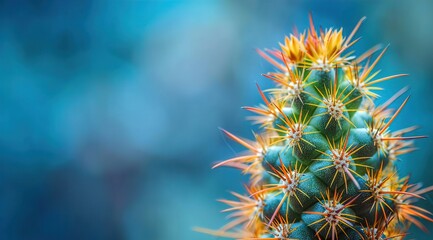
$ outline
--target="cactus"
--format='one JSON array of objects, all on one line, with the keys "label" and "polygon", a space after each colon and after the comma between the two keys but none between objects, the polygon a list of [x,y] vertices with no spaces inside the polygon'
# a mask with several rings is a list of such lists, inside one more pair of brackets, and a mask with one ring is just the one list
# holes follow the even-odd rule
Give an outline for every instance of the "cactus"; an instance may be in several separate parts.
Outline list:
[{"label": "cactus", "polygon": [[248,153],[217,163],[214,168],[224,166],[238,168],[251,179],[246,188],[246,194],[232,193],[237,200],[220,200],[229,206],[224,212],[230,212],[231,221],[219,231],[206,231],[215,235],[238,239],[403,239],[412,224],[426,230],[420,220],[433,221],[431,213],[412,204],[423,194],[430,191],[433,187],[421,188],[421,184],[409,184],[409,177],[400,177],[396,169],[396,160],[402,155],[414,150],[413,141],[424,136],[406,136],[416,128],[411,127],[397,131],[390,131],[391,125],[409,99],[405,99],[397,110],[388,107],[408,90],[404,88],[382,105],[376,106],[373,101],[378,97],[379,83],[406,75],[402,74],[379,78],[376,66],[387,48],[377,54],[380,48],[374,47],[358,57],[353,56],[350,47],[358,41],[354,36],[364,19],[360,20],[348,37],[343,37],[343,30],[329,29],[317,31],[310,15],[310,27],[306,32],[286,37],[278,50],[257,51],[260,55],[275,67],[277,71],[263,74],[275,83],[275,88],[264,91],[257,85],[263,104],[256,107],[244,107],[255,114],[250,120],[260,125],[260,133],[254,134],[254,140],[243,139],[223,129],[227,136],[247,149]]}]

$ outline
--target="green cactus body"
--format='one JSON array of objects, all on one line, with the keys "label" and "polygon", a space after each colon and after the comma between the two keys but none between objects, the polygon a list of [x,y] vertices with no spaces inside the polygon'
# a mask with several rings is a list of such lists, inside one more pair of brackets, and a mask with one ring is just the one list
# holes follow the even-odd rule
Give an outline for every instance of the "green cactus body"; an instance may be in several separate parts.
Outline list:
[{"label": "green cactus body", "polygon": [[258,115],[253,117],[254,122],[260,124],[262,132],[255,136],[256,141],[245,140],[225,131],[228,136],[248,149],[250,153],[218,163],[214,167],[225,166],[238,168],[252,177],[245,195],[234,193],[238,200],[221,200],[231,206],[225,211],[232,212],[233,220],[219,231],[211,232],[216,235],[239,239],[401,239],[405,236],[409,224],[424,227],[417,219],[433,221],[428,212],[412,205],[413,199],[433,188],[418,189],[417,185],[408,184],[408,177],[400,177],[396,171],[395,162],[399,155],[412,151],[412,140],[423,136],[406,136],[413,128],[392,132],[388,128],[407,102],[407,98],[395,112],[388,105],[405,92],[400,92],[388,102],[381,106],[374,106],[374,100],[378,97],[376,84],[402,75],[377,78],[375,67],[386,49],[381,52],[371,64],[363,59],[372,57],[376,49],[370,50],[357,59],[345,53],[355,41],[351,41],[364,18],[347,38],[343,37],[342,30],[327,29],[317,33],[312,20],[307,34],[292,35],[286,38],[280,49],[258,52],[279,70],[264,75],[276,83],[276,87],[270,90],[268,96],[258,87],[264,104],[257,107],[245,107]]}]

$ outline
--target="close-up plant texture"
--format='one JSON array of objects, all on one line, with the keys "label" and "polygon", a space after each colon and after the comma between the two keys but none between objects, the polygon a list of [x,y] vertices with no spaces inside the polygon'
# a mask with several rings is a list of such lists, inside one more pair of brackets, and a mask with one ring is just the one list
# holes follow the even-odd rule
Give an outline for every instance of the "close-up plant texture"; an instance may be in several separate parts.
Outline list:
[{"label": "close-up plant texture", "polygon": [[[274,83],[273,88],[263,89],[256,85],[263,102],[255,107],[243,107],[252,113],[250,120],[259,126],[260,132],[253,132],[252,139],[240,137],[230,131],[222,130],[228,138],[245,147],[247,152],[217,163],[213,167],[230,167],[238,169],[250,177],[244,193],[232,192],[233,198],[219,200],[228,206],[223,212],[229,213],[229,222],[218,231],[200,230],[210,234],[237,239],[347,239],[356,240],[403,239],[407,236],[409,227],[413,225],[426,231],[422,221],[433,221],[430,211],[417,206],[416,202],[433,189],[411,181],[409,177],[399,173],[395,164],[406,154],[415,150],[414,140],[426,137],[411,134],[418,127],[409,125],[402,129],[394,129],[392,124],[409,100],[407,88],[403,88],[382,104],[375,103],[382,89],[380,83],[407,75],[401,73],[380,77],[380,61],[388,47],[375,46],[363,53],[357,54],[350,49],[360,39],[356,34],[365,18],[361,19],[352,31],[347,32],[337,28],[318,28],[310,15],[310,27],[304,31],[296,31],[283,39],[277,48],[258,50],[259,54],[276,69],[262,75]],[[398,102],[398,108],[389,107],[394,102]]]},{"label": "close-up plant texture", "polygon": [[433,164],[433,0],[71,0],[0,0],[0,240],[244,240],[269,239],[392,240],[433,239]]}]

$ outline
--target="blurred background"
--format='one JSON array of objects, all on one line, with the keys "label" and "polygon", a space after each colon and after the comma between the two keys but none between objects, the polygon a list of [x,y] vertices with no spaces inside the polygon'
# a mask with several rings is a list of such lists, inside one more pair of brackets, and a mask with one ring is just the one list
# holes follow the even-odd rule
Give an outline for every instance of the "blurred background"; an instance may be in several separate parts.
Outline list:
[{"label": "blurred background", "polygon": [[[234,170],[223,168],[211,171],[212,163],[232,156],[242,149],[222,135],[217,127],[222,127],[239,135],[251,138],[251,126],[244,118],[249,115],[241,106],[258,104],[260,100],[255,83],[265,88],[272,84],[260,74],[274,69],[257,55],[255,48],[274,48],[296,25],[300,31],[308,27],[308,13],[312,11],[317,27],[344,27],[346,36],[362,16],[368,18],[357,34],[363,38],[354,48],[359,53],[378,43],[391,44],[389,50],[381,62],[382,75],[409,73],[409,77],[383,83],[382,102],[404,86],[411,85],[411,99],[392,127],[397,129],[417,124],[422,128],[415,133],[433,136],[433,26],[433,2],[428,0],[416,1],[290,1],[188,1],[80,0],[70,1],[38,0],[0,0],[0,239],[17,239],[126,239],[130,240],[199,239],[217,239],[191,230],[197,226],[216,229],[226,222],[225,215],[218,212],[225,207],[214,199],[230,197],[229,190],[242,191],[242,184],[247,179]],[[411,174],[413,181],[421,181],[428,185],[433,185],[432,163],[433,141],[431,137],[417,141],[418,151],[404,156],[400,165],[401,173]],[[410,238],[431,239],[413,227]],[[420,205],[433,210],[432,194]]]}]

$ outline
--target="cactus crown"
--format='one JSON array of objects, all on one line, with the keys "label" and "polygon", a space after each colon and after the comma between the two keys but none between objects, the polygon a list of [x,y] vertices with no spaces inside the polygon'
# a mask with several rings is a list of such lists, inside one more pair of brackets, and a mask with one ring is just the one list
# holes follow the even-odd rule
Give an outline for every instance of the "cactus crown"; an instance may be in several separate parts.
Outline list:
[{"label": "cactus crown", "polygon": [[361,19],[348,37],[343,37],[343,30],[328,29],[317,31],[310,15],[310,27],[306,32],[286,37],[278,50],[257,51],[278,70],[263,75],[276,83],[275,87],[264,92],[257,86],[264,103],[256,107],[244,107],[256,115],[250,118],[263,129],[260,134],[255,134],[255,141],[243,139],[223,130],[231,139],[247,148],[248,153],[217,163],[214,167],[227,166],[237,168],[252,177],[245,195],[233,193],[237,200],[220,200],[230,206],[224,212],[231,212],[231,221],[218,231],[209,232],[216,235],[241,239],[403,239],[411,223],[425,230],[419,219],[433,221],[429,212],[412,204],[421,194],[431,191],[432,187],[422,189],[419,185],[409,184],[408,177],[399,177],[394,164],[400,155],[413,151],[413,140],[424,136],[406,136],[414,127],[392,132],[390,126],[408,100],[408,97],[396,111],[388,106],[408,90],[402,90],[381,106],[375,106],[374,101],[377,97],[378,83],[402,76],[401,74],[379,78],[375,67],[385,52],[386,48],[374,59],[373,55],[380,49],[375,47],[358,57],[353,56],[349,49],[358,39],[353,40],[356,32],[365,18]]}]

